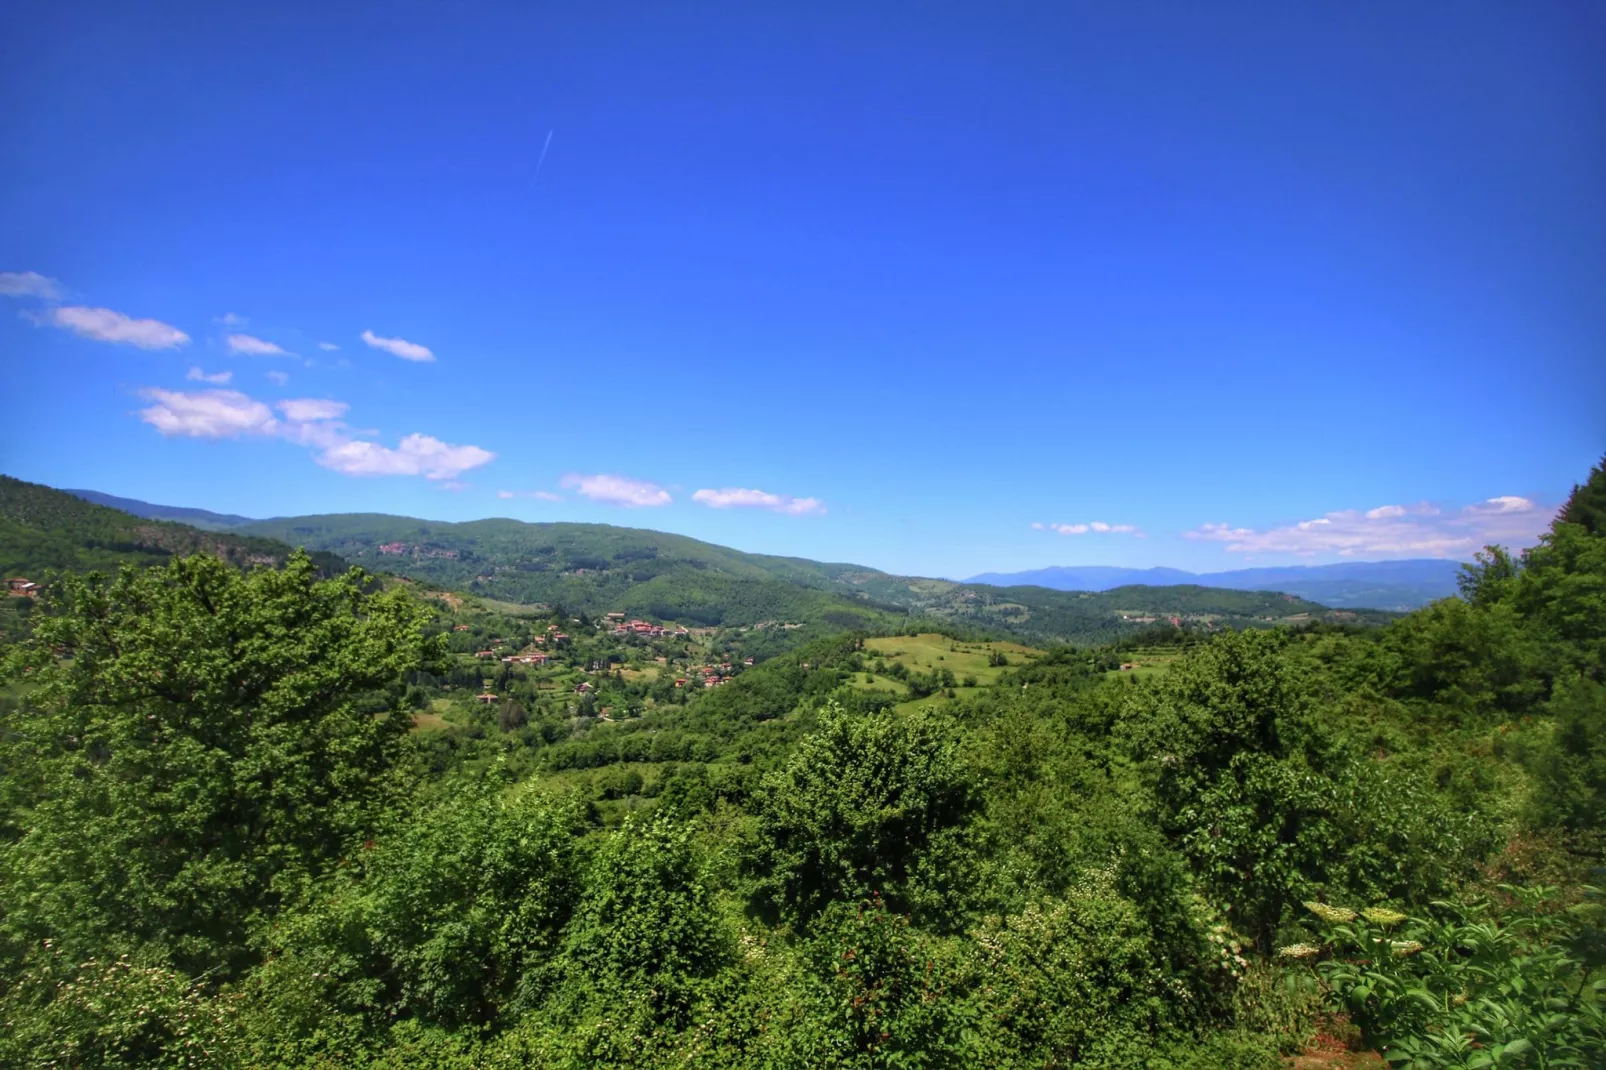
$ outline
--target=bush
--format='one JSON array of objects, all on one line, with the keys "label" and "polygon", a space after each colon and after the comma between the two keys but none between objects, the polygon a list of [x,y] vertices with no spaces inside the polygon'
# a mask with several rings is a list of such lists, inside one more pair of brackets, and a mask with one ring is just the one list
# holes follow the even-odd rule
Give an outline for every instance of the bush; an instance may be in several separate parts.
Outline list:
[{"label": "bush", "polygon": [[970,778],[960,765],[949,725],[924,711],[904,718],[886,712],[854,717],[833,702],[822,712],[818,730],[797,747],[785,768],[765,778],[759,820],[761,837],[755,867],[768,902],[806,921],[832,901],[859,901],[875,893],[895,906],[902,906],[920,854],[967,817],[975,804]]},{"label": "bush", "polygon": [[1285,958],[1323,958],[1317,969],[1369,1041],[1392,1061],[1422,1068],[1606,1066],[1606,962],[1599,954],[1600,905],[1595,901],[1566,912],[1540,909],[1547,890],[1505,889],[1518,903],[1513,909],[1498,913],[1486,902],[1444,907],[1439,917],[1411,917],[1382,907],[1358,911],[1314,902],[1307,906],[1321,921],[1322,943],[1283,948]]}]

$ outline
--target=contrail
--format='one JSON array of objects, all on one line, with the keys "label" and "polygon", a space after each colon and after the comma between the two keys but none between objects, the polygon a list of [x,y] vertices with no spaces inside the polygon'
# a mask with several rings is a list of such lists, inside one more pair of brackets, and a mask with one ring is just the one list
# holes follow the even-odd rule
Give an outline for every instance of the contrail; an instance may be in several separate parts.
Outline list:
[{"label": "contrail", "polygon": [[549,130],[540,155],[538,159],[537,167],[532,182],[538,179],[541,168],[548,150],[550,146],[554,130]]}]

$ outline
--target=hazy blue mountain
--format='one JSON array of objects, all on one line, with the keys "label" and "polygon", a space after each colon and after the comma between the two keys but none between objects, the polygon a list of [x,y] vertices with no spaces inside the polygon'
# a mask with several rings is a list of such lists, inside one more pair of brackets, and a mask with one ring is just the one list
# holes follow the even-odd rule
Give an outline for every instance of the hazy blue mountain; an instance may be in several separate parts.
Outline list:
[{"label": "hazy blue mountain", "polygon": [[255,522],[253,518],[227,514],[220,514],[203,509],[153,504],[139,500],[120,497],[92,490],[66,488],[65,492],[95,504],[106,506],[141,518],[174,521],[205,530],[224,530]]},{"label": "hazy blue mountain", "polygon": [[1193,584],[1240,590],[1278,591],[1335,608],[1364,608],[1406,611],[1455,594],[1460,562],[1440,559],[1411,559],[1394,561],[1348,562],[1327,565],[1266,567],[1197,574],[1170,568],[1134,569],[1101,566],[1055,567],[1012,573],[983,573],[965,582],[1002,586],[1034,585],[1060,590],[1102,591],[1131,584],[1162,586]]},{"label": "hazy blue mountain", "polygon": [[1184,570],[1162,567],[1140,569],[1109,566],[1054,566],[1041,569],[1010,573],[985,573],[971,577],[963,582],[1003,586],[1032,585],[1061,590],[1102,591],[1129,585],[1164,586],[1199,583],[1199,575]]}]

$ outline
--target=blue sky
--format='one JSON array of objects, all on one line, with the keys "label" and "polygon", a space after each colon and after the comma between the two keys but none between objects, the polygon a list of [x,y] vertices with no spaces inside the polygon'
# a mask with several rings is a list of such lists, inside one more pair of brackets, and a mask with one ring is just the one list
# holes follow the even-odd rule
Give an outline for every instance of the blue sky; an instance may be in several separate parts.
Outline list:
[{"label": "blue sky", "polygon": [[23,1],[1,13],[0,349],[11,403],[0,429],[0,470],[30,480],[250,515],[351,511],[603,521],[672,530],[739,547],[940,575],[1088,563],[1197,567],[1441,555],[1531,536],[1606,445],[1606,8],[1596,4],[875,5],[66,5]]}]

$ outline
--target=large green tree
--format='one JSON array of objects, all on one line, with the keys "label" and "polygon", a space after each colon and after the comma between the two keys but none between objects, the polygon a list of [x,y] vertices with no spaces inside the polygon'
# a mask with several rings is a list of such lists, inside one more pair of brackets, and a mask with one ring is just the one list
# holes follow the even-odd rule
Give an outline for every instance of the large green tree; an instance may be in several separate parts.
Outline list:
[{"label": "large green tree", "polygon": [[203,554],[144,571],[126,567],[116,578],[63,576],[35,619],[34,635],[7,658],[8,675],[21,682],[26,700],[3,715],[0,755],[8,782],[0,870],[5,893],[0,938],[9,961],[45,939],[87,953],[158,948],[189,972],[242,965],[248,919],[276,906],[275,881],[288,871],[316,871],[337,859],[352,836],[370,827],[410,718],[398,708],[400,677],[429,663],[435,650],[423,631],[429,613],[403,592],[367,594],[370,581],[359,572],[322,581],[308,556],[296,553],[284,568],[242,572]]}]

